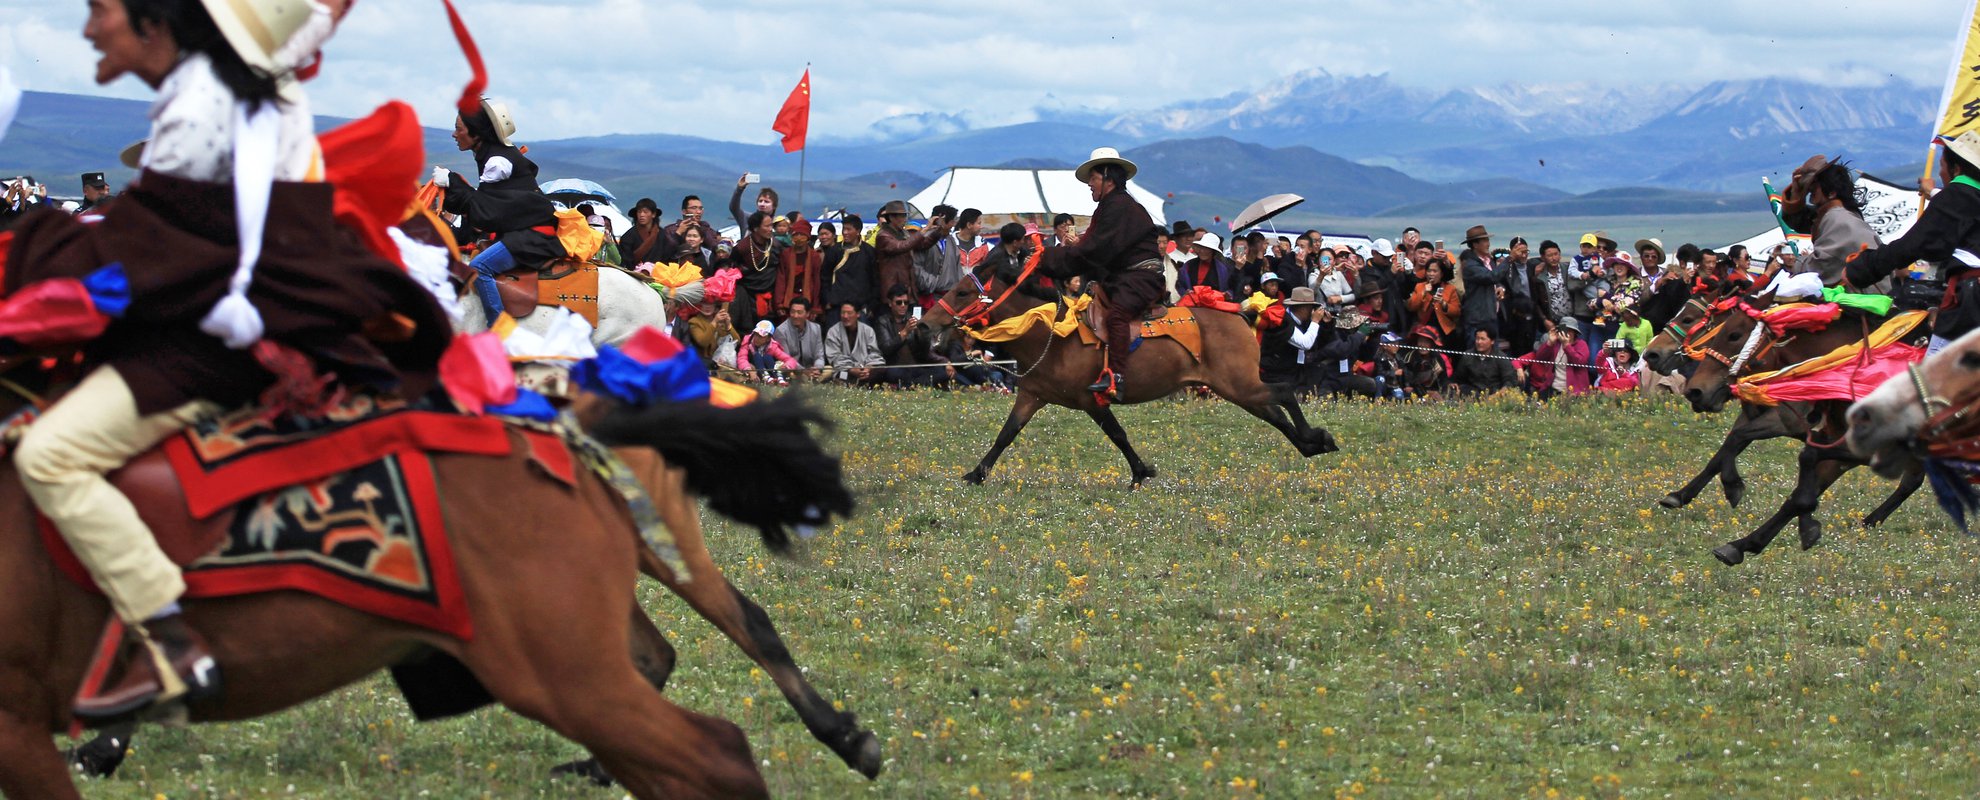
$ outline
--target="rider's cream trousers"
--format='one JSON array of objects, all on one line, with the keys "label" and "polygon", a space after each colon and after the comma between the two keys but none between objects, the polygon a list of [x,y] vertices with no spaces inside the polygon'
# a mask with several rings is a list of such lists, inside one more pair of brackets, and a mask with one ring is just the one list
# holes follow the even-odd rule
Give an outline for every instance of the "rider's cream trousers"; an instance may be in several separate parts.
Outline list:
[{"label": "rider's cream trousers", "polygon": [[100,366],[28,428],[16,452],[14,461],[29,496],[62,534],[79,559],[109,598],[119,617],[129,623],[142,623],[179,598],[186,587],[179,569],[169,560],[137,513],[132,503],[103,477],[218,407],[197,401],[172,410],[140,417],[130,387],[114,369]]}]

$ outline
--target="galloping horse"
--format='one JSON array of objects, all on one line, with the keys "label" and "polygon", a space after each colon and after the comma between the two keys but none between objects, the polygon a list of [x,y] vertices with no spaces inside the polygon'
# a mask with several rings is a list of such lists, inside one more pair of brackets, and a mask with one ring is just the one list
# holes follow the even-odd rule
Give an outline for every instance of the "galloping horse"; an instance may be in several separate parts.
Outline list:
[{"label": "galloping horse", "polygon": [[[1201,333],[1201,360],[1169,338],[1144,338],[1133,358],[1132,379],[1119,403],[1136,404],[1158,400],[1188,385],[1204,386],[1278,429],[1304,457],[1337,451],[1335,440],[1324,428],[1308,426],[1291,386],[1263,383],[1259,374],[1259,344],[1250,326],[1238,314],[1199,307],[1192,309]],[[1082,344],[1078,333],[1058,336],[1049,324],[1039,324],[1002,346],[1019,364],[1015,403],[993,446],[964,480],[981,485],[1005,450],[1035,414],[1048,404],[1082,411],[1094,420],[1128,460],[1135,487],[1157,474],[1155,468],[1138,457],[1112,410],[1098,401],[1087,387],[1101,371],[1103,355],[1100,347]],[[938,351],[961,324],[979,328],[1002,322],[1058,300],[1033,293],[1025,279],[1036,263],[1036,254],[1015,286],[994,275],[988,283],[972,271],[925,313],[920,324],[930,333]]]},{"label": "galloping horse", "polygon": [[[1869,339],[1870,320],[1853,311],[1819,331],[1806,331],[1780,339],[1754,316],[1755,305],[1742,298],[1717,308],[1709,318],[1712,327],[1687,347],[1703,354],[1696,369],[1685,385],[1685,395],[1698,413],[1715,413],[1731,398],[1737,370],[1758,359],[1777,364],[1791,364],[1824,355]],[[1808,404],[1805,440],[1799,455],[1796,485],[1778,510],[1749,535],[1713,549],[1714,557],[1731,566],[1763,551],[1790,519],[1798,521],[1801,548],[1812,549],[1822,537],[1822,525],[1815,515],[1822,494],[1847,471],[1866,462],[1841,446],[1848,431],[1847,400],[1820,400]],[[1865,526],[1878,525],[1906,501],[1924,480],[1922,470],[1910,470],[1890,496],[1862,521]],[[1772,298],[1764,298],[1758,305],[1764,306]]]},{"label": "galloping horse", "polygon": [[1976,437],[1975,421],[1980,421],[1980,330],[1964,335],[1914,367],[1905,379],[1891,379],[1849,409],[1848,445],[1860,457],[1867,459],[1873,470],[1887,478],[1919,470],[1929,447],[1955,445],[1961,459],[1972,461],[1971,449]]},{"label": "galloping horse", "polygon": [[[1660,507],[1673,510],[1689,505],[1713,477],[1718,477],[1727,504],[1737,509],[1743,500],[1747,486],[1737,467],[1737,459],[1754,443],[1780,437],[1804,438],[1808,432],[1808,403],[1790,402],[1772,406],[1744,403],[1717,451],[1699,472],[1685,484],[1659,500]],[[1714,296],[1693,297],[1644,350],[1644,366],[1665,375],[1675,375],[1683,365],[1708,357],[1699,340],[1715,332],[1713,324],[1723,320],[1737,298],[1723,300]],[[1875,526],[1884,518],[1874,514],[1864,520],[1866,525]],[[1768,354],[1761,365],[1773,365],[1774,355]]]}]

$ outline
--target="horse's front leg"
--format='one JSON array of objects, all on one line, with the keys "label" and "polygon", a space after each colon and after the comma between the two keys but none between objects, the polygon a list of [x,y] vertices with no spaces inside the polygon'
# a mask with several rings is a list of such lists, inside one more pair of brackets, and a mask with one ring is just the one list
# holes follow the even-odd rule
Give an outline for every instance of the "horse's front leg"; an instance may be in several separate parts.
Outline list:
[{"label": "horse's front leg", "polygon": [[1155,477],[1157,470],[1150,464],[1144,462],[1134,450],[1117,418],[1109,408],[1097,408],[1086,412],[1097,423],[1110,440],[1122,453],[1127,459],[1131,468],[1132,486],[1137,487],[1141,486],[1145,480]]},{"label": "horse's front leg", "polygon": [[1036,413],[1044,407],[1044,400],[1020,387],[1014,405],[995,442],[976,468],[963,476],[965,481],[979,486],[984,482],[1003,452],[1015,439]]}]

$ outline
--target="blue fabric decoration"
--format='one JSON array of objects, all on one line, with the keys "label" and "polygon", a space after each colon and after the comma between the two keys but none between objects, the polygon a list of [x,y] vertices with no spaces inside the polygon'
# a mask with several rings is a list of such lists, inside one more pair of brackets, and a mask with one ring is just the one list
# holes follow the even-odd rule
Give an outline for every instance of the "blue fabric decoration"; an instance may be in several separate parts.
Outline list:
[{"label": "blue fabric decoration", "polygon": [[1970,511],[1980,511],[1980,495],[1954,465],[1940,459],[1927,458],[1924,462],[1926,475],[1940,507],[1953,519],[1963,533],[1972,535],[1967,518]]},{"label": "blue fabric decoration", "polygon": [[527,419],[542,422],[547,422],[556,419],[558,415],[557,411],[544,396],[526,389],[518,388],[515,401],[509,404],[497,406],[493,405],[487,406],[485,412],[491,415]]},{"label": "blue fabric decoration", "polygon": [[99,312],[111,318],[122,318],[128,309],[131,299],[129,280],[121,262],[113,262],[84,276],[82,282]]},{"label": "blue fabric decoration", "polygon": [[595,358],[577,362],[570,371],[571,379],[583,389],[608,395],[628,405],[644,407],[663,402],[680,402],[707,399],[712,392],[707,371],[700,358],[693,350],[686,349],[667,359],[651,364],[643,364],[610,345],[601,345]]}]

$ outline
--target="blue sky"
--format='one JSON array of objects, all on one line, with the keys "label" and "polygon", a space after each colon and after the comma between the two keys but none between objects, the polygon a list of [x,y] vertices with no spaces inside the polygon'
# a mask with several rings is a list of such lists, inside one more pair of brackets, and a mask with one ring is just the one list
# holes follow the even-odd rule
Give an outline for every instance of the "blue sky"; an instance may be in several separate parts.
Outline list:
[{"label": "blue sky", "polygon": [[[771,142],[770,120],[808,62],[813,65],[815,134],[857,137],[881,118],[916,113],[962,114],[977,126],[1029,121],[1042,103],[1118,112],[1257,89],[1283,74],[1318,67],[1339,74],[1391,73],[1401,83],[1435,88],[1504,83],[1696,84],[1712,80],[1782,76],[1835,85],[1875,84],[1894,78],[1937,87],[1944,79],[1967,4],[1961,0],[1890,0],[1886,2],[1699,0],[1599,4],[1578,0],[1336,0],[1327,3],[1217,4],[1171,0],[1090,0],[1080,3],[907,3],[896,0],[798,5],[747,0],[700,4],[669,0],[457,0],[491,65],[491,94],[513,101],[525,137],[543,139],[602,133],[665,132],[751,142]],[[355,116],[392,97],[414,102],[429,125],[442,126],[467,74],[437,0],[361,0],[328,50],[328,68],[310,88],[319,113]],[[25,89],[145,98],[150,92],[132,78],[101,88],[91,80],[95,55],[79,34],[87,12],[84,0],[0,0],[0,59]]]}]

